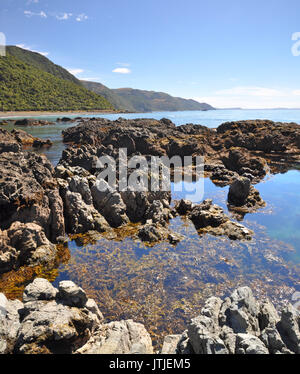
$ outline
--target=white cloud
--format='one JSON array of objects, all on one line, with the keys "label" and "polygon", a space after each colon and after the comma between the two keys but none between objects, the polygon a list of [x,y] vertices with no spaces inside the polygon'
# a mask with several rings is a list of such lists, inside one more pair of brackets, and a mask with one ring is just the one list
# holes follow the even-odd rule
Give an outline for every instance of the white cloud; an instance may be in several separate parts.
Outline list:
[{"label": "white cloud", "polygon": [[131,70],[127,68],[123,67],[125,68],[116,68],[113,70],[111,71],[115,73],[126,74],[130,74],[131,72]]},{"label": "white cloud", "polygon": [[49,52],[43,52],[35,50],[30,47],[25,45],[26,44],[17,44],[16,46],[23,49],[38,53],[44,56],[48,56],[49,54]]},{"label": "white cloud", "polygon": [[68,69],[67,69],[70,73],[76,76],[82,73],[83,71],[84,73],[84,70],[79,68],[70,68]]},{"label": "white cloud", "polygon": [[63,13],[59,15],[54,16],[57,18],[55,19],[62,20],[67,20],[71,17],[72,17],[73,14],[71,13]]},{"label": "white cloud", "polygon": [[30,5],[32,3],[36,4],[39,3],[39,0],[28,0],[26,4],[26,5]]},{"label": "white cloud", "polygon": [[284,96],[283,92],[280,91],[275,89],[262,87],[252,86],[239,86],[237,87],[232,87],[234,88],[220,90],[215,93],[218,95],[232,95],[253,96],[267,96],[271,97],[276,96]]},{"label": "white cloud", "polygon": [[47,18],[47,14],[43,11],[38,12],[34,12],[26,10],[24,12],[25,16],[30,17],[34,16],[38,16],[42,18]]},{"label": "white cloud", "polygon": [[76,17],[76,21],[81,22],[88,19],[88,16],[83,13],[81,14]]}]

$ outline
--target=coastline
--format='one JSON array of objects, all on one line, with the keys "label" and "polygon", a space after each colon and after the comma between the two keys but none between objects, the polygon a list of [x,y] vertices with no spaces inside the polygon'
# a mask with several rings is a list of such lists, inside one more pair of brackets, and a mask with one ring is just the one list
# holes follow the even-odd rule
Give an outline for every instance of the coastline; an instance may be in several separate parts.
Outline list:
[{"label": "coastline", "polygon": [[60,116],[75,115],[80,114],[85,115],[100,114],[98,113],[108,114],[127,113],[123,111],[113,110],[115,111],[109,110],[99,110],[87,111],[83,111],[77,110],[79,111],[63,111],[61,112],[57,111],[51,112],[53,111],[16,111],[0,112],[0,118],[11,118],[20,117],[41,116]]}]

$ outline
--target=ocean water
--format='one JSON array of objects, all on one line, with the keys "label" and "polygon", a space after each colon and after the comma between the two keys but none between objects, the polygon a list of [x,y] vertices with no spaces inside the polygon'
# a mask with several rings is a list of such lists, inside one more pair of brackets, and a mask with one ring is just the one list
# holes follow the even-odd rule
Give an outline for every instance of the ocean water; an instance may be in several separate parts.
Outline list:
[{"label": "ocean water", "polygon": [[[170,228],[183,236],[183,240],[175,246],[163,242],[150,247],[133,238],[136,226],[116,230],[115,236],[94,238],[84,237],[70,240],[68,248],[70,258],[58,266],[54,275],[49,276],[56,286],[60,280],[71,279],[85,289],[90,297],[95,298],[107,319],[132,318],[145,324],[157,344],[161,343],[162,336],[171,333],[178,333],[184,330],[187,320],[197,314],[206,298],[212,295],[226,296],[237,286],[250,285],[258,297],[270,297],[277,306],[290,302],[293,292],[300,290],[300,170],[290,170],[283,174],[269,175],[256,186],[267,205],[255,213],[247,214],[241,223],[254,231],[254,238],[248,242],[232,241],[226,238],[207,235],[199,235],[189,220],[178,217],[170,221]],[[276,121],[300,123],[300,110],[217,110],[201,112],[163,112],[151,113],[100,115],[95,116],[115,119],[121,116],[127,118],[168,118],[178,125],[189,123],[199,124],[214,128],[224,122],[247,119],[268,119]],[[64,146],[61,139],[61,130],[76,124],[57,122],[54,126],[23,128],[31,134],[45,139],[49,138],[55,143],[52,148],[43,151],[54,164],[58,162]],[[222,188],[214,185],[209,178],[194,183],[204,183],[204,198],[211,198],[229,215],[226,202],[228,187]],[[172,194],[174,199],[186,198],[187,191],[176,191],[172,184]],[[0,290],[6,292],[3,282],[0,277]],[[55,121],[56,117],[43,117],[41,118]]]},{"label": "ocean water", "polygon": [[[167,118],[177,125],[181,125],[187,123],[200,124],[214,129],[224,122],[231,121],[253,119],[267,119],[280,122],[293,122],[300,123],[300,110],[278,110],[223,110],[201,111],[158,112],[148,113],[135,113],[113,114],[92,114],[86,115],[76,114],[68,116],[70,118],[75,118],[79,116],[84,117],[100,117],[115,120],[120,117],[129,119],[134,118],[152,118],[156,119]],[[64,146],[61,140],[61,131],[76,124],[72,123],[57,122],[54,126],[21,128],[35,136],[45,139],[50,139],[53,143],[53,147],[46,151],[43,151],[54,164],[57,164]],[[31,116],[30,118],[42,119],[52,121],[56,121],[57,116]],[[19,119],[24,117],[14,117],[14,119]],[[4,128],[10,129],[11,125]]]}]

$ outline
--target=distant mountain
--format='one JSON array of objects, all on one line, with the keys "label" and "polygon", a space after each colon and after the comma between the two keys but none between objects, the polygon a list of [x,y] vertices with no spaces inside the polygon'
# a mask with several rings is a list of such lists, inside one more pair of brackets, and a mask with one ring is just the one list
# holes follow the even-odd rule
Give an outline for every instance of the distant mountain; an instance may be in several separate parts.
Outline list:
[{"label": "distant mountain", "polygon": [[19,111],[23,110],[30,111],[44,111],[49,110],[53,111],[72,110],[92,110],[113,109],[113,107],[105,98],[67,79],[63,79],[43,70],[38,69],[35,65],[26,63],[8,53],[7,56],[0,57],[0,110],[5,111]]},{"label": "distant mountain", "polygon": [[79,82],[81,82],[83,86],[92,91],[102,96],[106,99],[117,109],[121,110],[125,110],[133,112],[136,111],[134,107],[127,98],[121,96],[114,92],[114,90],[110,89],[104,85],[98,82],[84,81],[83,80]]},{"label": "distant mountain", "polygon": [[214,108],[208,104],[171,96],[165,93],[128,88],[111,89],[100,83],[87,81],[81,81],[74,76],[61,66],[55,64],[46,57],[40,54],[14,46],[8,46],[6,50],[7,56],[0,60],[0,110],[83,110],[110,109],[114,108],[122,111],[139,112],[168,111],[201,110],[210,110]]},{"label": "distant mountain", "polygon": [[38,53],[27,50],[14,46],[6,46],[6,53],[17,58],[25,63],[32,65],[36,68],[51,74],[59,78],[63,79],[68,80],[76,84],[81,85],[80,81],[74,76],[61,66],[55,64],[46,57]]},{"label": "distant mountain", "polygon": [[205,103],[200,103],[194,100],[190,100],[172,96],[161,92],[150,91],[128,88],[110,89],[100,83],[85,81],[81,81],[85,87],[101,95],[111,102],[115,107],[117,109],[125,109],[130,111],[139,112],[168,111],[204,110],[211,110],[215,108]]}]

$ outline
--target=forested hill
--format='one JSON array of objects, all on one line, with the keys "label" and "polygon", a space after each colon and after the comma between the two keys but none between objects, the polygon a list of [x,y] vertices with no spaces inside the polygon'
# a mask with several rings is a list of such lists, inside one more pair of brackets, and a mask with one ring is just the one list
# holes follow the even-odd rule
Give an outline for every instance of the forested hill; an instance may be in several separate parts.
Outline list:
[{"label": "forested hill", "polygon": [[49,110],[53,111],[72,110],[96,110],[113,109],[113,106],[104,98],[69,80],[63,79],[39,69],[33,65],[28,64],[9,54],[5,56],[0,57],[0,110],[3,111],[44,111]]}]

